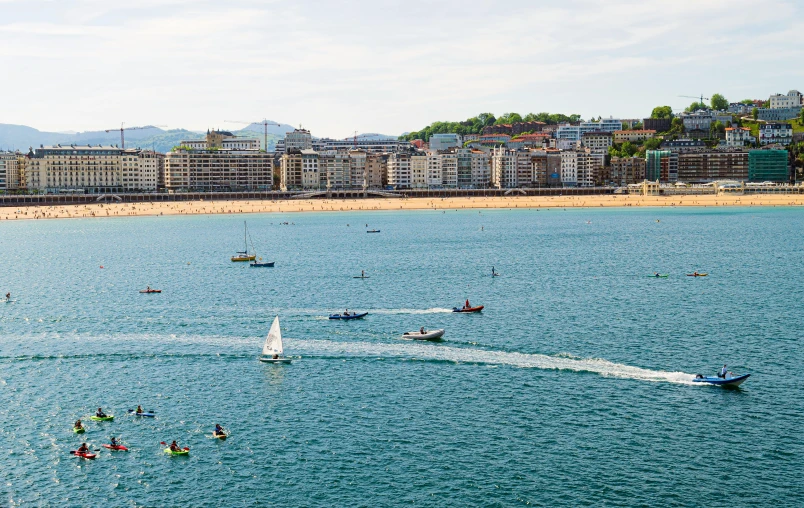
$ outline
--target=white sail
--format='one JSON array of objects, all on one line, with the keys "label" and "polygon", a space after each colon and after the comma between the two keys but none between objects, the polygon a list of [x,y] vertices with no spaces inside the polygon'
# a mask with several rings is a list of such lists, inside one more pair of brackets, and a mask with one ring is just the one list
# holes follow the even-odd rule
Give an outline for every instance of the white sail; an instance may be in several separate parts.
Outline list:
[{"label": "white sail", "polygon": [[278,315],[274,320],[263,347],[262,354],[266,356],[279,355],[283,354],[283,347]]}]

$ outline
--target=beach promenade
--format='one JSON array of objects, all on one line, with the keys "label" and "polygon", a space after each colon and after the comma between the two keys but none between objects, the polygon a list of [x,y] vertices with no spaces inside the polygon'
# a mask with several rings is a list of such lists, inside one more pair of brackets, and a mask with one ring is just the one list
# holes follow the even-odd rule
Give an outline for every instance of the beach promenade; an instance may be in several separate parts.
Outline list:
[{"label": "beach promenade", "polygon": [[480,197],[382,199],[294,200],[277,201],[263,200],[164,202],[147,203],[111,203],[80,205],[5,207],[0,208],[0,221],[63,218],[147,216],[296,212],[334,212],[420,210],[499,209],[531,208],[536,209],[619,207],[729,206],[804,206],[804,194],[757,194],[748,195],[643,196],[627,195]]}]

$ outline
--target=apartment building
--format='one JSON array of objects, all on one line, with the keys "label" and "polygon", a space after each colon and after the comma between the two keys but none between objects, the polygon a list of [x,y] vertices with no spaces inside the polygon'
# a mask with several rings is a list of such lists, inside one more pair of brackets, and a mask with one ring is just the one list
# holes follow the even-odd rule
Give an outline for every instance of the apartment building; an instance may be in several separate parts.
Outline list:
[{"label": "apartment building", "polygon": [[417,152],[411,155],[410,160],[411,181],[410,186],[415,189],[422,189],[428,187],[427,170],[427,165],[428,155],[423,152]]},{"label": "apartment building", "polygon": [[756,139],[751,134],[750,128],[734,127],[725,128],[726,146],[733,147],[742,147],[756,142]]},{"label": "apartment building", "polygon": [[493,151],[491,157],[491,182],[493,187],[500,188],[514,188],[518,186],[517,155],[516,151],[507,149],[500,147]]},{"label": "apartment building", "polygon": [[530,151],[530,158],[532,166],[532,182],[535,187],[557,187],[561,185],[560,173],[561,171],[561,152],[556,149],[551,149],[538,149]]},{"label": "apartment building", "polygon": [[273,179],[273,157],[269,154],[255,150],[246,150],[242,151],[177,149],[165,155],[165,187],[170,191],[200,191],[204,192],[217,191],[266,190],[272,189]]},{"label": "apartment building", "polygon": [[443,173],[440,155],[436,152],[429,151],[431,152],[427,152],[427,182],[429,187],[436,188],[443,186]]},{"label": "apartment building", "polygon": [[578,125],[564,124],[559,125],[554,136],[558,139],[566,139],[572,141],[580,141],[582,137],[585,133],[600,131],[611,133],[622,129],[622,123],[620,119],[609,118],[598,121],[580,122]]},{"label": "apartment building", "polygon": [[656,131],[652,129],[639,129],[637,130],[621,130],[613,132],[614,142],[617,143],[623,143],[627,141],[633,143],[639,143],[656,136]]},{"label": "apartment building", "polygon": [[788,123],[782,123],[770,122],[759,126],[759,145],[777,144],[788,145],[792,142],[793,132],[792,125]]},{"label": "apartment building", "polygon": [[350,158],[348,153],[336,151],[333,150],[319,153],[318,167],[321,186],[328,189],[349,189],[352,187],[351,182],[351,175]]},{"label": "apartment building", "polygon": [[25,162],[25,183],[28,189],[36,189],[42,192],[58,192],[69,191],[90,193],[156,191],[159,183],[159,175],[163,171],[164,155],[151,151],[136,149],[121,149],[115,146],[101,146],[58,145],[46,147],[42,146],[34,152],[29,153]]},{"label": "apartment building", "polygon": [[227,131],[207,130],[205,139],[195,140],[184,140],[180,141],[180,146],[200,150],[213,150],[217,149],[224,150],[261,150],[261,141],[256,138],[252,138],[238,137]]},{"label": "apartment building", "polygon": [[481,150],[470,150],[470,162],[471,184],[472,188],[485,188],[490,185],[491,175],[491,164],[489,154]]},{"label": "apartment building", "polygon": [[367,154],[366,150],[360,149],[353,149],[348,152],[350,163],[350,181],[352,188],[361,188],[365,186],[367,178],[366,175],[366,166]]},{"label": "apartment building", "polygon": [[0,192],[6,192],[20,189],[19,154],[15,152],[0,152]]},{"label": "apartment building", "polygon": [[749,162],[748,151],[738,150],[709,150],[694,152],[679,153],[677,157],[678,169],[677,180],[686,183],[705,183],[722,180],[731,180],[746,181],[748,177]]},{"label": "apartment building", "polygon": [[646,150],[646,160],[645,179],[650,181],[671,182],[678,182],[678,177],[679,153],[674,151],[666,150]]},{"label": "apartment building", "polygon": [[786,183],[790,180],[787,150],[769,149],[758,149],[756,150],[750,150],[748,154],[749,163],[748,180],[752,182],[760,182],[771,181],[781,183]]},{"label": "apartment building", "polygon": [[462,146],[462,140],[460,135],[452,133],[445,133],[441,134],[432,134],[429,140],[429,146],[431,150],[437,151]]},{"label": "apartment building", "polygon": [[[301,189],[305,187],[304,176],[306,173],[303,162],[302,151],[296,149],[288,151],[281,156],[280,161],[280,189],[284,191]],[[315,185],[318,185],[317,155],[316,153],[315,178]]]},{"label": "apartment building", "polygon": [[607,153],[608,148],[612,146],[613,140],[612,133],[603,131],[593,131],[584,133],[581,138],[581,146],[590,150],[596,153]]},{"label": "apartment building", "polygon": [[411,152],[406,151],[404,152],[396,152],[389,155],[387,163],[388,185],[396,189],[408,189],[411,185]]},{"label": "apartment building", "polygon": [[804,97],[798,90],[790,90],[786,95],[778,94],[771,95],[769,99],[769,109],[775,109],[800,108],[804,105]]},{"label": "apartment building", "polygon": [[574,150],[561,151],[561,182],[563,187],[576,187],[578,183],[578,152]]},{"label": "apartment building", "polygon": [[593,187],[597,184],[609,179],[606,174],[605,159],[605,154],[586,149],[586,150],[577,152],[577,187]]},{"label": "apartment building", "polygon": [[645,180],[646,159],[643,157],[612,157],[609,170],[610,176],[610,181],[619,186],[624,187],[631,184],[641,182]]},{"label": "apartment building", "polygon": [[366,157],[366,169],[365,167],[366,183],[369,188],[381,188],[388,185],[387,168],[387,163],[389,156],[387,153],[368,153]]},{"label": "apartment building", "polygon": [[[306,150],[313,149],[312,137],[310,131],[303,129],[296,129],[292,132],[288,132],[282,142],[283,151],[298,150]],[[277,145],[277,152],[279,152],[279,145]]]}]

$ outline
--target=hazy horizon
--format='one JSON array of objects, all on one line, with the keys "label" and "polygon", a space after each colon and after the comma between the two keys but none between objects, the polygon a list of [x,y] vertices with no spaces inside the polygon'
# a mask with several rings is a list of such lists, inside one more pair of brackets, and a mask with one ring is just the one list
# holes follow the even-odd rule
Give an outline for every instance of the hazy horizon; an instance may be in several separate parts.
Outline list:
[{"label": "hazy horizon", "polygon": [[244,127],[223,120],[257,121],[265,118],[309,128],[315,136],[348,137],[356,131],[394,135],[421,128],[437,120],[462,120],[482,112],[555,112],[605,117],[642,118],[657,104],[682,109],[694,100],[677,96],[722,93],[732,102],[802,88],[801,45],[794,42],[804,26],[804,8],[790,0],[770,0],[761,4],[742,0],[656,2],[567,0],[562,6],[541,6],[519,0],[502,5],[460,2],[286,2],[237,0],[225,3],[202,0],[143,0],[122,6],[108,0],[0,0],[4,15],[0,23],[0,55],[10,78],[4,82],[4,106],[0,123],[20,124],[52,132],[102,130],[121,125],[157,125],[203,131],[211,127],[234,130]]}]

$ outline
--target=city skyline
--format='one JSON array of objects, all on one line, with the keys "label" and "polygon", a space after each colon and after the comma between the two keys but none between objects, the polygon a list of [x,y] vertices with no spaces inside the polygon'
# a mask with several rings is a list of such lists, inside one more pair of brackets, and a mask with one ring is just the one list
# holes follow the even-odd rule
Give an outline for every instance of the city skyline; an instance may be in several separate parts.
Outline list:
[{"label": "city skyline", "polygon": [[334,5],[311,2],[212,2],[192,0],[144,1],[124,6],[101,0],[77,0],[62,2],[0,0],[5,15],[0,24],[0,54],[7,68],[23,71],[4,85],[6,102],[0,122],[33,126],[47,131],[98,130],[120,125],[163,125],[197,130],[226,127],[224,119],[251,120],[270,119],[302,125],[319,135],[344,138],[358,131],[396,135],[441,120],[460,121],[481,112],[558,112],[593,117],[643,118],[654,106],[666,104],[680,110],[694,100],[677,96],[719,93],[734,101],[800,88],[804,72],[797,64],[804,52],[794,41],[801,29],[803,8],[788,0],[771,0],[760,5],[747,1],[676,2],[662,6],[626,1],[599,3],[580,0],[567,2],[561,7],[538,7],[515,1],[503,9],[485,4],[472,8],[457,2],[428,3],[356,2]]}]

